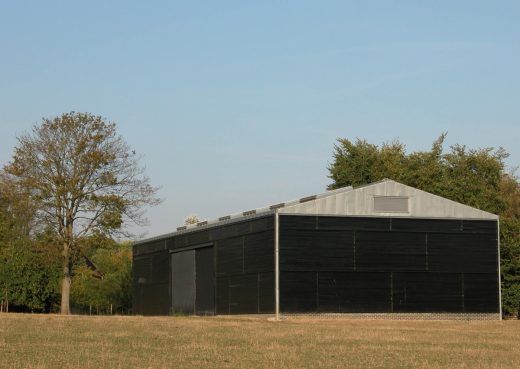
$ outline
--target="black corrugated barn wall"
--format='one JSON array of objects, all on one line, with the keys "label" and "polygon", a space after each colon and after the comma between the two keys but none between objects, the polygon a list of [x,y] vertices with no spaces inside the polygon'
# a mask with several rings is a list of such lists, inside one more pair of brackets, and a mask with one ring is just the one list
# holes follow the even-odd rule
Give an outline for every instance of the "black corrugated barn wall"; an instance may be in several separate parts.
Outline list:
[{"label": "black corrugated barn wall", "polygon": [[280,215],[280,308],[282,312],[363,312],[432,312],[495,313],[499,312],[497,221],[460,219],[456,220],[401,218],[348,217]]},{"label": "black corrugated barn wall", "polygon": [[[490,220],[456,220],[376,217],[280,215],[280,300],[282,312],[428,312],[495,313],[499,311],[497,222]],[[179,312],[208,314],[269,313],[274,312],[274,215],[219,226],[134,246],[134,313],[148,315],[165,315]],[[183,253],[192,257],[192,266],[181,272],[192,271],[205,279],[205,287],[181,280],[180,290],[187,290],[198,302],[186,309],[174,310],[172,305],[171,272],[172,258]],[[211,260],[214,268],[209,276],[200,274],[211,269]],[[214,288],[207,295],[205,289],[213,284]],[[214,298],[214,307],[207,302]],[[183,267],[187,264],[184,259],[180,258]]]},{"label": "black corrugated barn wall", "polygon": [[[243,221],[214,227],[137,245],[134,246],[134,313],[146,315],[163,315],[180,313],[214,313],[221,314],[274,313],[274,214],[262,217],[245,219]],[[204,277],[207,281],[208,258],[213,256],[214,264],[214,297],[197,284],[193,292],[196,300],[193,311],[176,311],[172,305],[172,273],[171,266],[175,256],[183,253],[190,254],[193,249],[195,257],[194,265],[195,279],[205,273]],[[212,297],[214,301],[213,312],[208,307],[208,301]],[[181,288],[190,289],[186,283]],[[204,308],[199,310],[203,299]],[[187,297],[184,292],[182,298]]]}]

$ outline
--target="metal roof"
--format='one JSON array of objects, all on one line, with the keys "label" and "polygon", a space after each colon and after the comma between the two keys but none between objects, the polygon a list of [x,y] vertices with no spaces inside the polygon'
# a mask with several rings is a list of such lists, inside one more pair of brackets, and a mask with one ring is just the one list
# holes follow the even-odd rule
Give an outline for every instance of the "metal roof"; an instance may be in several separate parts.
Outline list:
[{"label": "metal roof", "polygon": [[[282,214],[323,215],[404,217],[441,218],[498,219],[496,215],[411,187],[389,179],[385,179],[380,181],[354,188],[350,186],[324,192],[316,195],[308,196],[295,200],[224,216],[214,219],[200,222],[196,224],[180,226],[173,232],[142,240],[135,243],[137,245],[167,238],[180,234],[189,233],[226,224],[259,217],[271,214],[277,211]],[[382,197],[400,197],[409,199],[409,211],[402,213],[382,213],[374,212],[374,197]]]},{"label": "metal roof", "polygon": [[160,235],[135,242],[136,245],[166,238],[179,234],[192,232],[214,227],[216,225],[221,225],[229,223],[233,223],[242,220],[260,217],[273,213],[278,209],[330,196],[340,193],[352,190],[353,186],[350,186],[341,188],[310,196],[308,196],[295,200],[279,203],[264,207],[249,210],[224,216],[190,225],[178,226],[175,231],[170,233]]}]

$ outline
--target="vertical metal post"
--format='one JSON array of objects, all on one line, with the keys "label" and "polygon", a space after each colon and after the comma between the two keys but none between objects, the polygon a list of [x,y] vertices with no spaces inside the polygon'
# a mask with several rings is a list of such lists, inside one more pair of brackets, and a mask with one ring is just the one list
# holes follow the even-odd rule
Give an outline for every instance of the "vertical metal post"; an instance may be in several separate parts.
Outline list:
[{"label": "vertical metal post", "polygon": [[391,310],[392,314],[394,312],[394,308],[393,289],[393,272],[390,272],[390,294]]},{"label": "vertical metal post", "polygon": [[498,249],[498,253],[497,257],[498,263],[498,281],[499,301],[499,319],[502,320],[502,303],[501,282],[501,276],[500,255],[500,219],[498,219],[497,222],[497,229]]},{"label": "vertical metal post", "polygon": [[464,289],[465,291],[464,280],[464,273],[460,273],[461,282],[461,286],[462,304],[462,312],[465,313],[465,296]]},{"label": "vertical metal post", "polygon": [[278,209],[276,209],[275,212],[275,250],[274,254],[275,258],[275,312],[275,318],[277,321],[281,318],[279,317],[280,311],[279,286],[279,228],[279,216]]}]

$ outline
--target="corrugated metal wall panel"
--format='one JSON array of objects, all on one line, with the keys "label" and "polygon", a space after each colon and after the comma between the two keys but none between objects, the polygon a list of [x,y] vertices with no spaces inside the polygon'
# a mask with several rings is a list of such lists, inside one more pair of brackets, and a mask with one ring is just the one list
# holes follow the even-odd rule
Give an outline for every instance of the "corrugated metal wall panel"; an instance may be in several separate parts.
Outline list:
[{"label": "corrugated metal wall panel", "polygon": [[317,218],[317,228],[321,230],[368,230],[372,231],[379,230],[383,231],[390,230],[393,219],[391,218],[356,217],[337,217],[333,216],[321,217],[319,216],[311,218]]},{"label": "corrugated metal wall panel", "polygon": [[498,282],[494,274],[486,273],[487,274],[479,273],[464,273],[464,278],[463,282],[464,288],[464,297],[465,311],[474,312],[483,312],[494,311],[496,302],[499,297],[498,286]]},{"label": "corrugated metal wall panel", "polygon": [[167,315],[170,309],[169,276],[169,264],[168,260],[169,256],[165,249],[163,251],[145,255],[138,256],[134,256],[133,265],[133,313],[143,315]]},{"label": "corrugated metal wall panel", "polygon": [[443,233],[432,233],[428,235],[428,258],[429,270],[436,271],[455,272],[496,273],[497,269],[497,243],[496,234],[473,234],[461,233],[457,234]]},{"label": "corrugated metal wall panel", "polygon": [[[274,308],[274,218],[271,214],[269,217],[251,219],[246,222],[224,226],[220,230],[211,230],[216,252],[216,273],[217,277],[216,308],[218,314],[249,313],[272,313]],[[267,288],[268,283],[272,284]]]},{"label": "corrugated metal wall panel", "polygon": [[463,312],[463,303],[462,277],[461,273],[409,272],[407,273],[393,273],[393,312]]},{"label": "corrugated metal wall panel", "polygon": [[308,230],[312,230],[316,229],[317,225],[317,221],[318,217],[309,215],[305,216],[300,216],[296,217],[290,216],[280,215],[279,219],[279,223],[280,229],[291,229]]},{"label": "corrugated metal wall panel", "polygon": [[133,269],[133,310],[134,314],[143,314],[144,306],[143,294],[144,284],[151,280],[151,257],[137,257],[134,255],[132,267]]},{"label": "corrugated metal wall panel", "polygon": [[318,301],[317,290],[317,272],[312,271],[302,272],[298,272],[280,271],[280,308],[282,312],[289,313],[294,313],[317,312]]},{"label": "corrugated metal wall panel", "polygon": [[207,243],[211,240],[210,238],[210,234],[211,233],[206,230],[204,231],[197,232],[191,233],[189,233],[184,236],[186,240],[185,246],[189,246]]},{"label": "corrugated metal wall panel", "polygon": [[[494,312],[498,312],[497,236],[497,222],[492,220],[448,220],[392,217],[365,217],[286,215],[280,216],[280,269],[281,307],[283,312]],[[147,254],[142,246],[134,257],[134,311],[139,314],[166,314],[170,311],[171,301],[169,283],[165,283],[167,251],[185,247],[197,247],[199,242],[209,242],[214,245],[216,273],[215,309],[218,314],[241,313],[272,313],[274,308],[274,216],[256,218],[240,223],[233,223],[190,234],[176,236],[171,239],[153,242],[154,253]]]},{"label": "corrugated metal wall panel", "polygon": [[154,241],[136,245],[133,246],[133,255],[136,256],[153,253],[166,249],[166,244],[165,240],[156,240],[158,241]]},{"label": "corrugated metal wall panel", "polygon": [[268,272],[264,273],[258,273],[258,313],[273,313],[275,309],[274,305],[275,301],[274,286],[275,288],[274,273],[272,272]]},{"label": "corrugated metal wall panel", "polygon": [[462,220],[462,228],[465,233],[478,233],[497,234],[497,222],[491,222],[483,220]]},{"label": "corrugated metal wall panel", "polygon": [[256,274],[250,274],[248,275],[236,275],[229,278],[229,312],[232,314],[237,314],[258,313],[258,278]]},{"label": "corrugated metal wall panel", "polygon": [[233,275],[244,273],[244,237],[234,237],[236,238],[223,239],[215,242],[215,246],[217,253],[217,258],[216,271],[218,276]]},{"label": "corrugated metal wall panel", "polygon": [[422,233],[411,233],[391,231],[355,231],[355,264],[356,270],[363,271],[401,271],[405,270],[410,271],[427,270],[426,239],[426,235]]},{"label": "corrugated metal wall panel", "polygon": [[169,283],[165,283],[161,284],[153,284],[142,286],[138,291],[140,302],[140,311],[134,312],[134,313],[142,315],[168,315],[169,313],[170,300],[169,289]]},{"label": "corrugated metal wall panel", "polygon": [[168,283],[170,274],[169,272],[170,266],[170,259],[169,254],[165,252],[161,252],[152,256],[151,265],[151,275],[153,283]]},{"label": "corrugated metal wall panel", "polygon": [[280,256],[280,271],[313,271],[354,270],[354,260],[355,256],[354,243],[354,231],[334,231],[289,229],[285,229],[280,234],[280,244],[283,244],[283,251]]},{"label": "corrugated metal wall panel", "polygon": [[251,220],[249,222],[251,226],[251,233],[261,232],[270,230],[274,230],[274,216],[270,216]]},{"label": "corrugated metal wall panel", "polygon": [[244,273],[254,273],[270,271],[274,271],[274,247],[270,247],[270,245],[274,245],[274,232],[262,232],[258,233],[250,234],[244,236]]},{"label": "corrugated metal wall panel", "polygon": [[318,312],[354,313],[366,312],[366,313],[391,311],[391,277],[390,273],[382,273],[336,272],[320,272],[318,276]]},{"label": "corrugated metal wall panel", "polygon": [[213,247],[207,247],[195,250],[196,268],[196,297],[195,302],[196,314],[201,315],[211,315],[215,314],[215,292],[214,259],[214,251]]},{"label": "corrugated metal wall panel", "polygon": [[[281,310],[288,313],[301,312],[462,312],[466,313],[499,312],[498,286],[497,221],[445,220],[405,218],[343,217],[326,216],[280,215],[280,292]],[[348,259],[353,247],[353,262],[338,264],[338,260]],[[353,236],[354,242],[348,242]]]},{"label": "corrugated metal wall panel", "polygon": [[151,283],[152,271],[151,269],[152,265],[152,261],[153,255],[144,257],[134,258],[133,263],[133,274],[134,284],[140,284]]},{"label": "corrugated metal wall panel", "polygon": [[[195,309],[199,314],[211,314],[210,300],[214,300],[214,311],[219,314],[240,313],[272,313],[274,309],[274,216],[270,214],[264,217],[247,219],[242,222],[237,222],[186,234],[180,234],[167,239],[154,241],[148,244],[138,245],[143,253],[149,246],[156,250],[161,250],[162,254],[146,254],[134,259],[134,274],[141,276],[145,283],[139,284],[134,279],[134,305],[136,313],[167,314],[171,311],[179,311],[192,314]],[[184,274],[185,280],[176,278],[180,285],[174,286],[175,281],[170,282],[170,264],[176,261],[171,261],[168,251],[180,250],[173,254],[195,253],[193,264],[185,260],[184,267],[193,266],[194,272],[197,278],[193,281]],[[210,257],[206,247],[213,245],[215,256],[214,282],[210,282]],[[193,295],[186,298],[194,303],[174,306],[176,301],[184,300],[176,295],[176,290],[180,293],[191,291]],[[196,251],[180,251],[185,248],[196,248]],[[204,285],[198,283],[205,276]],[[155,287],[165,282],[165,286]],[[207,295],[207,289],[211,289]],[[208,255],[203,256],[207,251]],[[211,296],[212,291],[215,295]]]},{"label": "corrugated metal wall panel", "polygon": [[216,313],[220,315],[230,314],[229,291],[229,277],[225,277],[217,277],[216,282]]},{"label": "corrugated metal wall panel", "polygon": [[419,232],[440,232],[447,233],[445,232],[455,233],[462,232],[462,226],[463,220],[459,219],[421,219],[399,218],[391,218],[391,229],[394,231]]}]

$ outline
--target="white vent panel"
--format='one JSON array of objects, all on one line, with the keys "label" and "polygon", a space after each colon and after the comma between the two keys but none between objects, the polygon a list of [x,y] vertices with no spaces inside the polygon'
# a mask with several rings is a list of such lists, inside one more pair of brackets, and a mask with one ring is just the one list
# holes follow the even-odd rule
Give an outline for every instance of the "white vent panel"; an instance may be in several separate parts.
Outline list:
[{"label": "white vent panel", "polygon": [[409,213],[409,198],[402,196],[374,196],[374,212],[379,213]]}]

